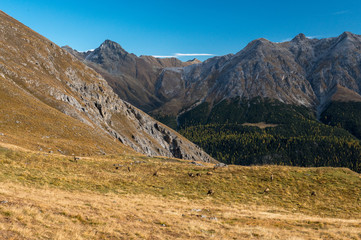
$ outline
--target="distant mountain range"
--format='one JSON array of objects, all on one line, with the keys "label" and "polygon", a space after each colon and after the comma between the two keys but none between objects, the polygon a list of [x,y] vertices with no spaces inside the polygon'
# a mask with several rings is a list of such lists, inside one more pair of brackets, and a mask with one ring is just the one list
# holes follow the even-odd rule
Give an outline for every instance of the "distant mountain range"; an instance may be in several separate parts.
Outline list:
[{"label": "distant mountain range", "polygon": [[[150,113],[163,115],[168,114],[176,116],[186,110],[190,110],[202,102],[208,102],[213,106],[222,100],[237,97],[249,99],[256,97],[275,99],[284,103],[302,105],[321,111],[334,96],[343,95],[342,100],[352,100],[359,101],[361,92],[361,36],[349,32],[345,32],[339,36],[334,38],[314,39],[307,38],[304,34],[300,34],[290,41],[279,43],[274,43],[262,38],[253,41],[238,53],[211,58],[202,63],[198,61],[188,62],[182,62],[174,58],[166,59],[159,59],[147,56],[138,57],[125,51],[119,44],[107,40],[98,48],[93,51],[81,53],[66,47],[66,49],[82,60],[86,64],[102,74],[121,98]],[[344,91],[339,89],[349,89]]]}]

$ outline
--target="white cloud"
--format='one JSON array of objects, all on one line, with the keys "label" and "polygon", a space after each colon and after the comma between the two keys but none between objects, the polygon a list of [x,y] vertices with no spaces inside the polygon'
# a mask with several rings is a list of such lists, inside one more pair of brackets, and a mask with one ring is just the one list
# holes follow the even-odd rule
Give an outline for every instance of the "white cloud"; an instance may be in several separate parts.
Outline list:
[{"label": "white cloud", "polygon": [[80,51],[78,52],[84,53],[88,52],[92,52],[96,49],[90,49],[88,50],[84,51]]},{"label": "white cloud", "polygon": [[306,36],[306,38],[311,39],[315,39],[321,37],[319,36],[315,35],[317,36]]},{"label": "white cloud", "polygon": [[163,56],[157,55],[153,55],[153,57],[158,58],[171,58],[176,57],[174,55],[170,56]]}]

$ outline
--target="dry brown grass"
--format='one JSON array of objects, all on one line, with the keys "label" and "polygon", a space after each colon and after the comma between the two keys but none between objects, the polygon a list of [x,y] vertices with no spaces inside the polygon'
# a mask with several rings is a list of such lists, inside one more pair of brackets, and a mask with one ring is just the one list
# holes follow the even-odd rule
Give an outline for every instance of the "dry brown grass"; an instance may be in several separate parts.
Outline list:
[{"label": "dry brown grass", "polygon": [[16,184],[6,183],[1,186],[0,193],[1,198],[6,198],[9,202],[1,205],[0,230],[3,236],[28,239],[210,239],[321,239],[356,239],[361,237],[359,230],[361,226],[361,220],[350,220],[334,218],[323,218],[293,213],[279,208],[250,205],[217,203],[210,197],[201,201],[184,198],[178,200],[139,194],[129,194],[123,195],[87,193],[72,193],[56,189],[46,189],[20,186]]},{"label": "dry brown grass", "polygon": [[[77,163],[72,161],[71,157],[14,149],[0,148],[0,201],[8,201],[0,204],[0,235],[5,239],[361,239],[361,180],[360,175],[346,169],[320,168],[303,168],[272,166],[252,167],[231,166],[214,170],[212,164],[207,164],[203,167],[191,164],[187,161],[163,158],[147,158],[143,156],[130,154],[81,158]],[[200,173],[201,176],[189,177],[188,173]],[[213,195],[206,195],[209,189],[215,190]],[[157,170],[159,176],[153,176]],[[310,194],[315,190],[316,196]],[[265,192],[266,187],[271,191]],[[206,175],[211,171],[213,175]]]}]

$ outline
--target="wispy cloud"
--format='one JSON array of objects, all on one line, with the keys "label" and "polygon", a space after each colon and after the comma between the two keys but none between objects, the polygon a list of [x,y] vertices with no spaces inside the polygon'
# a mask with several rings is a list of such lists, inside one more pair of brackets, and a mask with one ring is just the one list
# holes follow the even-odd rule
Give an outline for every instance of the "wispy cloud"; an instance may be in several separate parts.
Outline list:
[{"label": "wispy cloud", "polygon": [[317,35],[315,36],[306,36],[306,38],[313,39],[320,38],[322,36]]},{"label": "wispy cloud", "polygon": [[157,55],[153,55],[153,57],[158,58],[172,58],[176,56],[173,55],[167,56]]},{"label": "wispy cloud", "polygon": [[332,15],[341,15],[346,14],[350,12],[350,10],[344,10],[340,11],[332,13]]},{"label": "wispy cloud", "polygon": [[160,55],[153,55],[153,57],[160,58],[174,58],[190,56],[196,57],[197,56],[214,56],[214,54],[202,53],[174,53],[176,54],[166,56]]}]

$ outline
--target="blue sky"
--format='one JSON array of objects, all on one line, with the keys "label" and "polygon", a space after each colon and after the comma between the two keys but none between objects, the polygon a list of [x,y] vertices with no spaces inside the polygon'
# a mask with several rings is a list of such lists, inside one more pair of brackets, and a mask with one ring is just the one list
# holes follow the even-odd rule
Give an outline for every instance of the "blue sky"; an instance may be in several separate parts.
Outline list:
[{"label": "blue sky", "polygon": [[[319,38],[337,36],[346,30],[361,35],[361,1],[356,0],[352,1],[348,0],[336,1],[332,0],[276,1],[261,0],[257,1],[214,0],[150,1],[137,0],[129,1],[112,1],[108,0],[98,1],[89,0],[85,1],[55,0],[50,1],[32,0],[1,0],[0,9],[61,46],[68,45],[80,51],[96,48],[106,39],[117,41],[126,51],[141,55],[173,56],[178,53],[185,54],[209,54],[220,55],[239,52],[248,42],[261,37],[278,42],[290,39],[301,32],[308,36]],[[183,61],[194,57],[176,55]],[[196,56],[203,61],[210,56]]]}]

